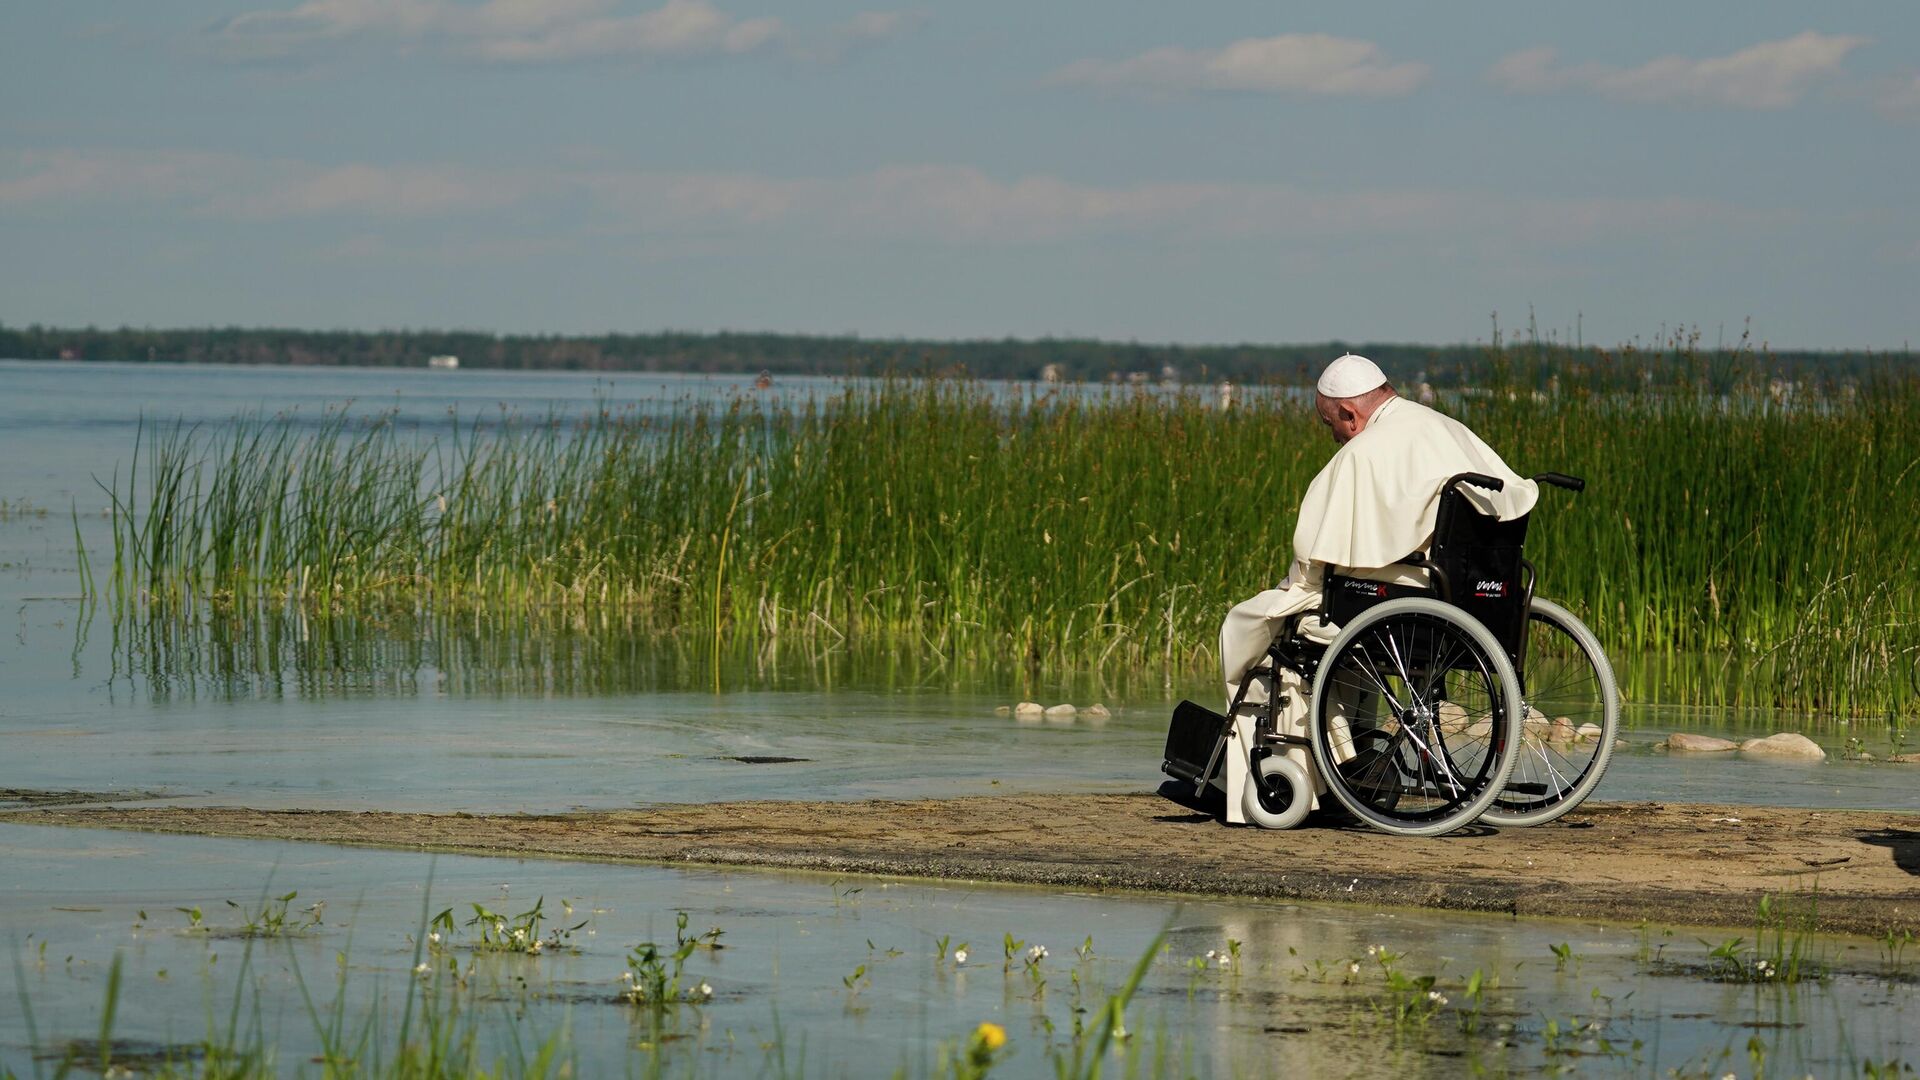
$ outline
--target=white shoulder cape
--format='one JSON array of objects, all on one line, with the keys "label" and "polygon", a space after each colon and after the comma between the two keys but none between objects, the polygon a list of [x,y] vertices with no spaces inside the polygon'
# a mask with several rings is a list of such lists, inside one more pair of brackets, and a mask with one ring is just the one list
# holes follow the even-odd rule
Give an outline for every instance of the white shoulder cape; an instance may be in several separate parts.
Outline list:
[{"label": "white shoulder cape", "polygon": [[1462,490],[1479,509],[1507,521],[1530,512],[1538,497],[1538,485],[1517,475],[1491,448],[1461,423],[1419,403],[1395,397],[1381,405],[1362,432],[1340,448],[1312,482],[1302,503],[1294,540],[1296,561],[1356,569],[1385,567],[1428,544],[1435,525],[1441,483],[1458,472],[1481,472],[1507,482],[1499,494],[1463,484]]}]

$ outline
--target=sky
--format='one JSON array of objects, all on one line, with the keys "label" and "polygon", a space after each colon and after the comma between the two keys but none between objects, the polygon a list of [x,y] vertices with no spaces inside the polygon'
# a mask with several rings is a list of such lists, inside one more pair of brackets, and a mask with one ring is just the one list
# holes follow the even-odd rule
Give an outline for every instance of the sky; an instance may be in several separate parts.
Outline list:
[{"label": "sky", "polygon": [[1340,3],[935,2],[710,0],[0,0],[0,323],[117,326],[223,325],[560,333],[747,330],[947,338],[1077,336],[1158,342],[1477,341],[1519,331],[1609,345],[1682,333],[1787,347],[1900,349],[1915,342],[1920,278],[1920,5],[1882,2]]}]

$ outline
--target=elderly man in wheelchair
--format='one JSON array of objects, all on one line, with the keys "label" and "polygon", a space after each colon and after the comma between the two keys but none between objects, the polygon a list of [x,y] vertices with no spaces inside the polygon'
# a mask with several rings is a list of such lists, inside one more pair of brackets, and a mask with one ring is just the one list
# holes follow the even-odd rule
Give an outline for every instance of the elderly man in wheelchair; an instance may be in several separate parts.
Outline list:
[{"label": "elderly man in wheelchair", "polygon": [[1555,472],[1523,479],[1464,425],[1426,406],[1399,398],[1377,365],[1349,354],[1333,362],[1319,380],[1316,407],[1340,447],[1307,489],[1295,535],[1293,568],[1285,582],[1232,608],[1221,628],[1221,650],[1228,706],[1226,716],[1184,701],[1173,716],[1163,768],[1197,800],[1223,790],[1228,823],[1294,828],[1326,798],[1372,827],[1407,835],[1439,835],[1474,821],[1529,826],[1558,818],[1590,794],[1607,767],[1618,723],[1618,697],[1610,666],[1593,634],[1568,611],[1534,595],[1535,571],[1520,555],[1541,482],[1578,491],[1584,482]]}]

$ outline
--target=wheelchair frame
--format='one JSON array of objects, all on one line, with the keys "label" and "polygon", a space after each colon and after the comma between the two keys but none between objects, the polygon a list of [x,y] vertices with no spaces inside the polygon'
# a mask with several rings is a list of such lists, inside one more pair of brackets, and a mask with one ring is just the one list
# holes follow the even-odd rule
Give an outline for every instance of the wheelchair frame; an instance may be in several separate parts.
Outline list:
[{"label": "wheelchair frame", "polygon": [[[1503,481],[1483,474],[1462,472],[1443,483],[1433,542],[1427,552],[1416,552],[1400,562],[1426,571],[1429,587],[1392,585],[1329,572],[1318,617],[1323,624],[1343,627],[1335,641],[1325,645],[1302,636],[1297,616],[1267,650],[1267,662],[1247,671],[1226,717],[1184,701],[1176,714],[1163,769],[1179,781],[1191,780],[1198,799],[1219,774],[1249,688],[1264,677],[1275,691],[1255,715],[1249,769],[1254,798],[1265,804],[1263,759],[1293,747],[1307,748],[1328,791],[1355,816],[1389,832],[1436,836],[1484,816],[1497,824],[1526,825],[1558,817],[1585,797],[1604,769],[1617,721],[1618,704],[1610,669],[1588,630],[1556,605],[1534,603],[1535,568],[1521,556],[1528,517],[1503,522],[1479,512],[1460,489],[1467,484],[1499,492]],[[1404,687],[1411,688],[1410,672],[1420,672],[1426,688],[1405,709],[1396,695],[1387,741],[1359,771],[1394,775],[1391,786],[1374,781],[1371,803],[1355,792],[1344,768],[1362,754],[1350,729],[1344,764],[1328,739],[1328,691],[1321,671],[1331,653],[1341,663],[1365,647],[1357,637],[1393,620],[1420,620],[1453,635],[1454,650],[1440,657],[1395,656]],[[1602,745],[1570,782],[1555,771],[1553,785],[1508,780],[1522,752],[1532,752],[1526,685],[1528,626],[1537,619],[1578,643],[1595,672],[1603,707]],[[1428,706],[1428,695],[1445,709],[1449,672],[1476,669],[1489,702],[1484,749],[1469,783],[1460,782],[1444,728]],[[1312,698],[1304,736],[1277,731],[1279,670],[1295,671]],[[1403,815],[1395,812],[1402,794],[1449,797],[1439,810]],[[1274,769],[1285,777],[1294,800],[1305,799],[1313,777],[1292,761]],[[1543,473],[1533,480],[1578,492],[1585,482],[1560,473]],[[1199,731],[1213,728],[1204,766],[1196,766]],[[1297,807],[1278,827],[1292,827],[1306,812]],[[1376,725],[1362,735],[1389,730]]]}]

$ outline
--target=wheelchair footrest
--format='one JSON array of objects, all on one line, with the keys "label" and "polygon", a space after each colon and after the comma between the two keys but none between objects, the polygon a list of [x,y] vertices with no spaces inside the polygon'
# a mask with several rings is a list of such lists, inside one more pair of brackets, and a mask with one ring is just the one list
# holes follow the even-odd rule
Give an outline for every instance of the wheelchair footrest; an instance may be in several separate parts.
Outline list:
[{"label": "wheelchair footrest", "polygon": [[1175,707],[1166,741],[1162,771],[1178,779],[1192,782],[1200,780],[1214,754],[1214,750],[1228,723],[1227,717],[1190,701],[1183,700]]}]

